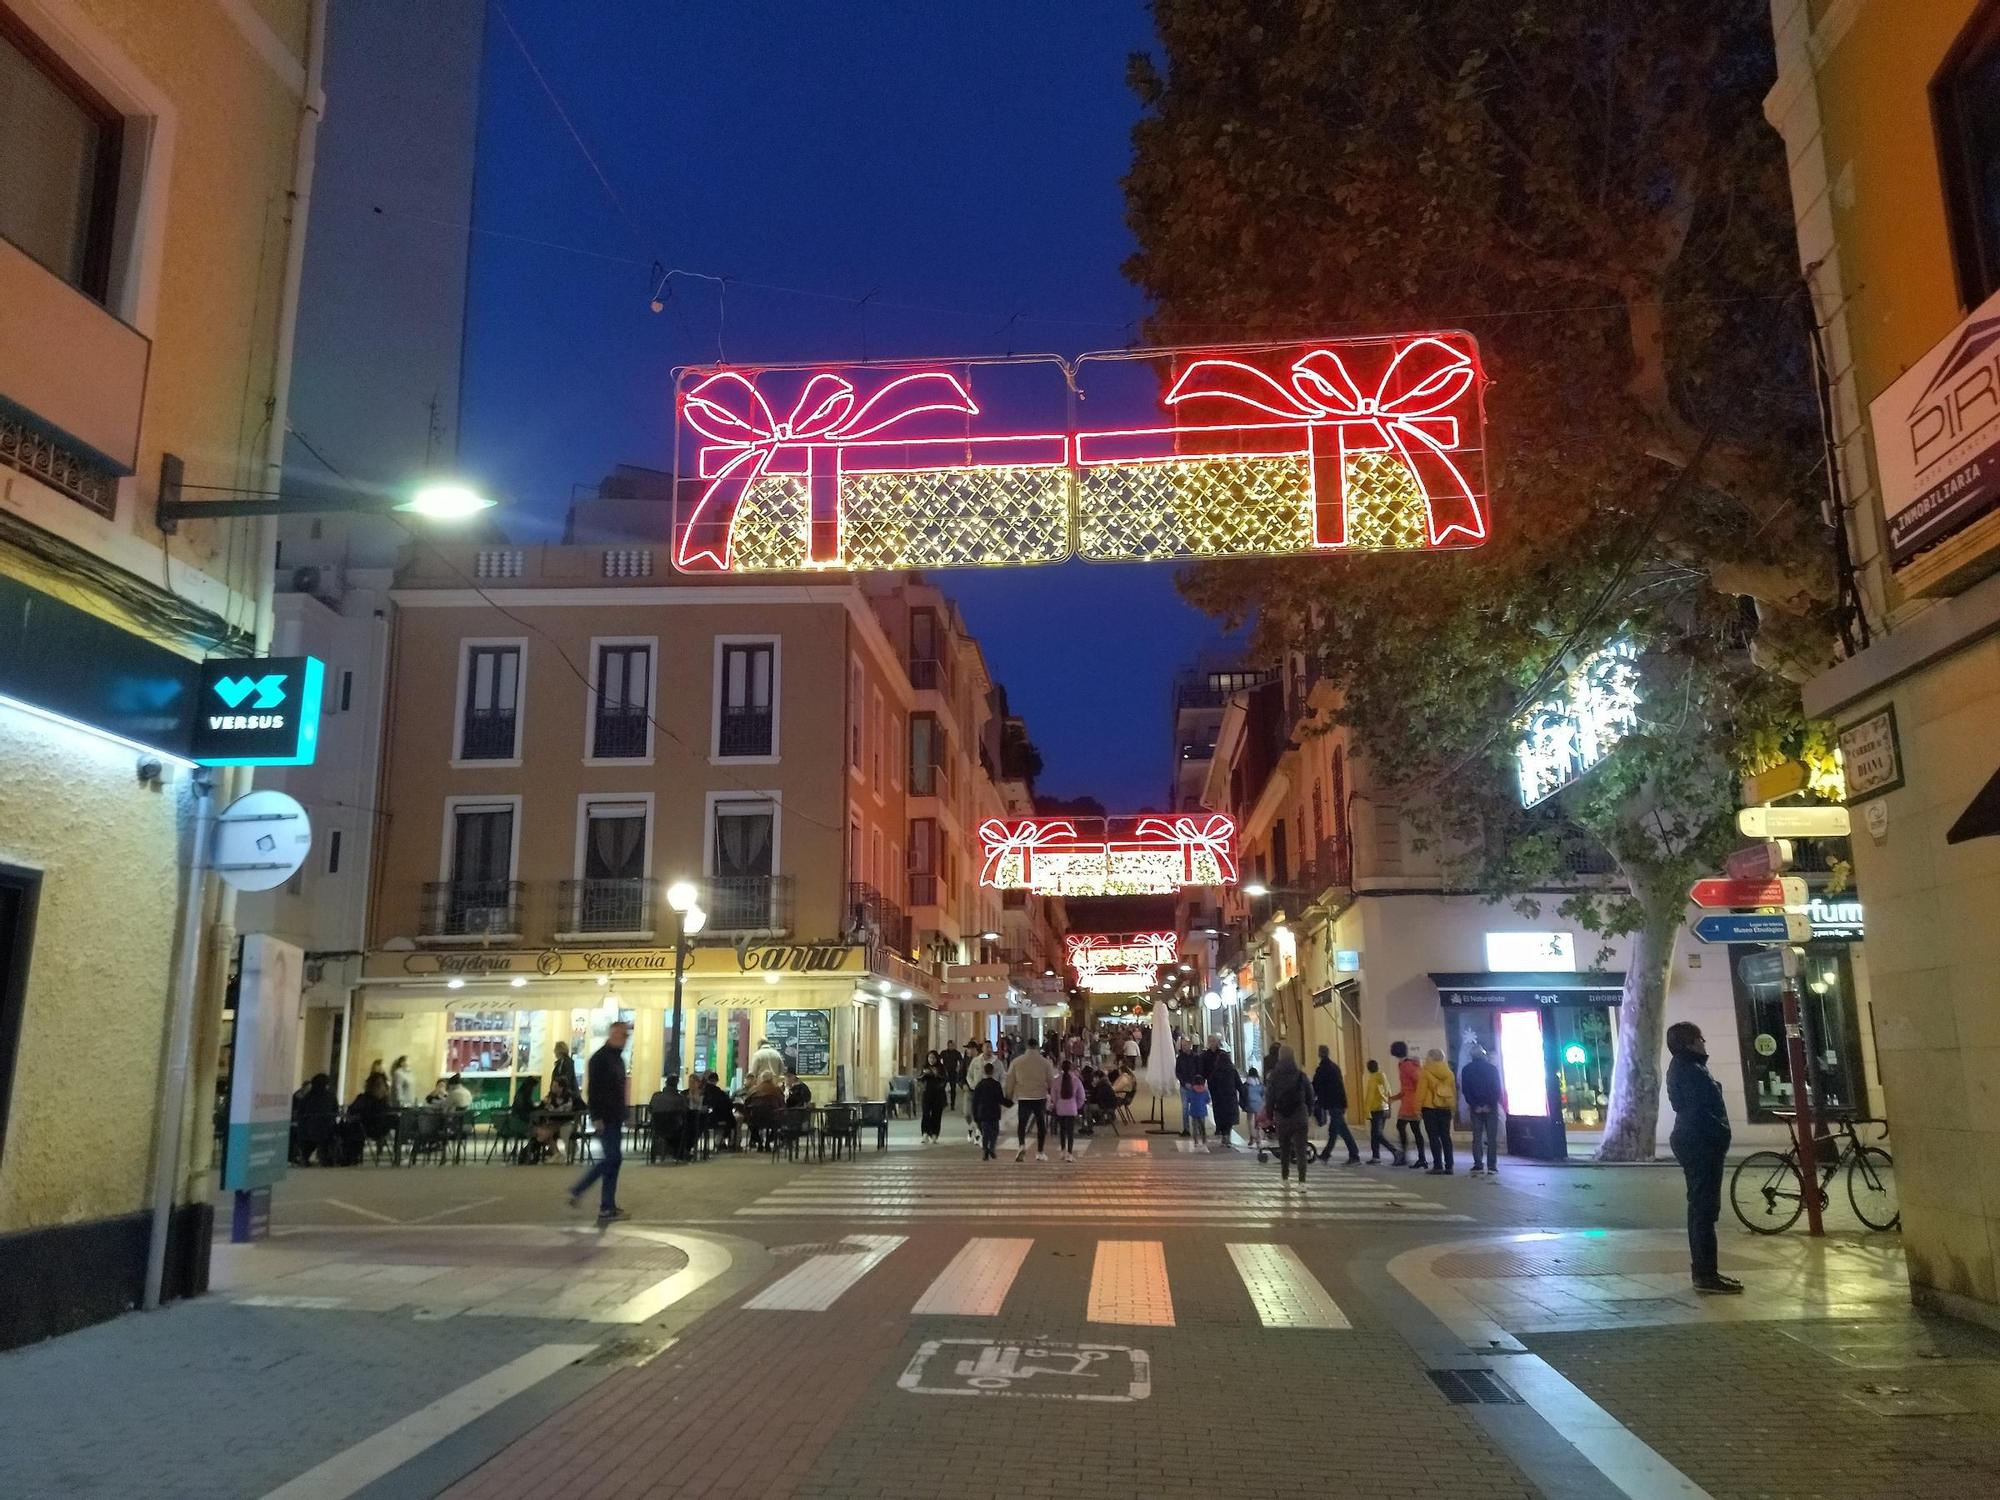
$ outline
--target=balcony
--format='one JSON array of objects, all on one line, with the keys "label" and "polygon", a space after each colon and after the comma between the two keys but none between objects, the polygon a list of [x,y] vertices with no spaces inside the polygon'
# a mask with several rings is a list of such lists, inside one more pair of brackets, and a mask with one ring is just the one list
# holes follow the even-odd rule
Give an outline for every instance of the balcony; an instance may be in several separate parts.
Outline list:
[{"label": "balcony", "polygon": [[724,757],[750,757],[771,755],[773,748],[773,711],[767,706],[759,708],[726,708],[722,711],[718,728],[718,755]]},{"label": "balcony", "polygon": [[788,934],[793,925],[793,876],[752,876],[748,877],[710,877],[705,882],[701,903],[708,917],[704,934]]},{"label": "balcony", "polygon": [[934,690],[950,692],[950,681],[948,671],[942,662],[934,658],[914,657],[908,663],[909,678],[912,687],[921,690]]},{"label": "balcony", "polygon": [[517,753],[517,717],[514,710],[470,709],[465,715],[460,760],[513,760]]},{"label": "balcony", "polygon": [[934,796],[950,799],[952,791],[950,772],[945,764],[913,762],[910,768],[910,793],[914,796]]},{"label": "balcony", "polygon": [[516,881],[425,882],[419,932],[425,938],[470,938],[517,937],[522,931],[523,883]]},{"label": "balcony", "polygon": [[654,929],[655,882],[649,879],[622,878],[618,879],[578,879],[559,882],[560,935],[623,935],[637,938],[650,937]]},{"label": "balcony", "polygon": [[624,708],[613,709],[600,707],[593,718],[592,757],[599,759],[625,759],[642,758],[647,754],[648,716],[643,710]]},{"label": "balcony", "polygon": [[135,472],[150,345],[147,339],[10,243],[0,239],[0,405],[27,418],[25,424],[8,423],[13,440],[0,446],[8,464],[44,479],[94,509],[109,515],[111,486],[117,475]]},{"label": "balcony", "polygon": [[926,873],[911,873],[908,878],[909,884],[909,907],[914,908],[933,907],[942,904],[942,883],[937,875]]},{"label": "balcony", "polygon": [[847,886],[848,933],[859,940],[897,952],[909,952],[911,937],[911,924],[903,909],[867,883],[853,882]]}]

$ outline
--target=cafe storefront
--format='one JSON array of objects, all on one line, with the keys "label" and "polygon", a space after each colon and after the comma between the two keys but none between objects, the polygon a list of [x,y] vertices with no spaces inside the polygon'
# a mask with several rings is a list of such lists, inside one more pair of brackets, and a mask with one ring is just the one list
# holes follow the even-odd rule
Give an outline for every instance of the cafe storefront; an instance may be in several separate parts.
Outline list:
[{"label": "cafe storefront", "polygon": [[[580,1069],[617,1019],[632,1027],[627,1059],[634,1102],[659,1088],[672,1051],[675,954],[669,949],[553,947],[459,951],[435,949],[384,950],[367,954],[356,998],[353,1055],[363,1063],[407,1057],[420,1096],[438,1078],[457,1072],[481,1105],[503,1103],[527,1077],[546,1085],[558,1040],[568,1045]],[[764,1038],[770,1038],[821,1101],[882,1096],[880,1011],[894,1011],[902,990],[871,970],[865,945],[781,942],[693,948],[682,975],[683,1068],[717,1073],[733,1087]]]}]

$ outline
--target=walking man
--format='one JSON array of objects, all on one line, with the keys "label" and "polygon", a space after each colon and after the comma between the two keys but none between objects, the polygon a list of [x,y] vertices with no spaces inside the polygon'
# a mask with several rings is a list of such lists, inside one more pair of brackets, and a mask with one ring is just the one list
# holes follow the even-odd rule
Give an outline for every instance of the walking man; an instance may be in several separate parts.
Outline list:
[{"label": "walking man", "polygon": [[1669,1101],[1676,1115],[1669,1145],[1684,1171],[1693,1286],[1704,1293],[1741,1294],[1743,1283],[1719,1273],[1716,1225],[1720,1210],[1724,1162],[1732,1134],[1720,1085],[1709,1072],[1707,1044],[1697,1024],[1679,1021],[1667,1028],[1666,1041],[1670,1056],[1666,1082]]},{"label": "walking man", "polygon": [[1036,1131],[1036,1161],[1046,1163],[1047,1100],[1055,1069],[1037,1048],[1024,1047],[1008,1066],[1004,1093],[1016,1110],[1017,1162],[1025,1160],[1027,1128],[1030,1117],[1034,1118]]},{"label": "walking man", "polygon": [[1200,1056],[1194,1052],[1190,1039],[1183,1037],[1178,1042],[1175,1063],[1175,1072],[1180,1094],[1182,1113],[1180,1135],[1186,1138],[1190,1133],[1192,1107],[1190,1097],[1190,1084],[1200,1071]]},{"label": "walking man", "polygon": [[593,1180],[600,1183],[599,1227],[630,1217],[617,1203],[617,1185],[622,1159],[621,1139],[626,1117],[627,1072],[623,1055],[630,1029],[624,1020],[613,1020],[607,1029],[607,1042],[591,1055],[587,1068],[587,1109],[597,1131],[598,1157],[569,1191],[568,1204],[573,1210]]},{"label": "walking man", "polygon": [[947,1108],[956,1108],[959,1089],[965,1083],[966,1071],[966,1059],[954,1042],[950,1042],[942,1055],[942,1062],[944,1066],[944,1079],[947,1090]]},{"label": "walking man", "polygon": [[1329,1046],[1323,1044],[1318,1047],[1318,1062],[1312,1080],[1317,1107],[1327,1114],[1328,1130],[1326,1144],[1318,1154],[1322,1162],[1329,1160],[1336,1138],[1343,1140],[1348,1150],[1347,1165],[1355,1165],[1361,1160],[1358,1145],[1345,1117],[1348,1101],[1341,1069],[1331,1058]]},{"label": "walking man", "polygon": [[1313,1155],[1310,1138],[1313,1115],[1313,1100],[1311,1088],[1290,1047],[1282,1044],[1275,1049],[1266,1080],[1265,1102],[1278,1140],[1282,1182],[1289,1183],[1292,1166],[1296,1162],[1300,1187],[1304,1188],[1308,1163]]},{"label": "walking man", "polygon": [[1473,1160],[1471,1176],[1497,1176],[1497,1145],[1500,1119],[1501,1081],[1499,1073],[1484,1048],[1475,1044],[1471,1056],[1460,1072],[1460,1088],[1469,1112],[1471,1126]]}]

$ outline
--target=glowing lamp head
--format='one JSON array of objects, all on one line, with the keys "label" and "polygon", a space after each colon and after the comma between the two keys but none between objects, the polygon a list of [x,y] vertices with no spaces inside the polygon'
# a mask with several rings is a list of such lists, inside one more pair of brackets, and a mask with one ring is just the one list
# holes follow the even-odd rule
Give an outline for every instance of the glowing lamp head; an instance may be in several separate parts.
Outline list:
[{"label": "glowing lamp head", "polygon": [[523,976],[515,976],[510,982],[510,986],[515,989],[526,987],[527,983],[527,979]]},{"label": "glowing lamp head", "polygon": [[1588,1060],[1586,1051],[1582,1045],[1575,1043],[1571,1043],[1565,1048],[1564,1059],[1567,1064],[1573,1066],[1583,1066]]},{"label": "glowing lamp head", "polygon": [[692,906],[682,914],[682,928],[687,935],[692,936],[702,931],[706,924],[706,912],[698,906]]},{"label": "glowing lamp head", "polygon": [[463,989],[465,982],[462,978],[455,977],[447,981],[446,988],[453,990]]},{"label": "glowing lamp head", "polygon": [[666,892],[666,899],[670,908],[675,912],[685,914],[693,908],[698,897],[698,890],[692,882],[685,880],[677,880],[670,884]]},{"label": "glowing lamp head", "polygon": [[448,521],[461,520],[494,507],[496,502],[483,496],[467,485],[456,482],[441,481],[424,484],[406,501],[395,507],[400,511],[433,520]]},{"label": "glowing lamp head", "polygon": [[1211,1011],[1219,1009],[1222,1003],[1220,993],[1210,990],[1203,997],[1203,1004],[1205,1008]]},{"label": "glowing lamp head", "polygon": [[775,971],[767,971],[763,975],[764,982],[768,985],[775,985],[781,982],[781,975]]},{"label": "glowing lamp head", "polygon": [[1244,884],[1241,888],[1245,895],[1252,898],[1261,898],[1270,895],[1270,887],[1261,881],[1253,881]]},{"label": "glowing lamp head", "polygon": [[996,942],[1000,940],[1000,934],[995,931],[983,931],[979,935],[981,941],[988,942]]}]

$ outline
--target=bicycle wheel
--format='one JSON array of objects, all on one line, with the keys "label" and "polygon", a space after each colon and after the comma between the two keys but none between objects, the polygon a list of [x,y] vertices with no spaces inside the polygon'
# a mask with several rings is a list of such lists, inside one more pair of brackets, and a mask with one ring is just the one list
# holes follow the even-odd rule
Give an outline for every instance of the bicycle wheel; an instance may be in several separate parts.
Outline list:
[{"label": "bicycle wheel", "polygon": [[1731,1177],[1731,1202],[1734,1212],[1747,1229],[1760,1234],[1777,1234],[1789,1228],[1804,1210],[1803,1183],[1797,1168],[1789,1156],[1769,1150],[1753,1153],[1740,1163]]},{"label": "bicycle wheel", "polygon": [[1896,1228],[1901,1220],[1896,1193],[1892,1158],[1887,1151],[1875,1146],[1858,1146],[1848,1162],[1848,1194],[1857,1218],[1870,1229],[1885,1231]]}]

